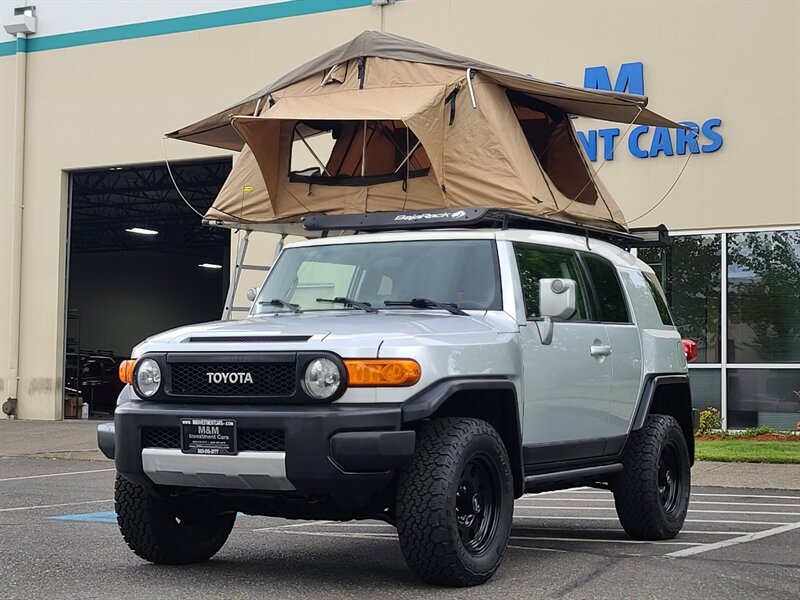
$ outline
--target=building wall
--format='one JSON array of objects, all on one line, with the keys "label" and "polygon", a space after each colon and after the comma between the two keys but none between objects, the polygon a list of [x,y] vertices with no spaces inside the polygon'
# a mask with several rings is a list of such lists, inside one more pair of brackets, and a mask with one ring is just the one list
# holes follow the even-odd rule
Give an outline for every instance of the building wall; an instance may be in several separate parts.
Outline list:
[{"label": "building wall", "polygon": [[[584,67],[606,64],[613,80],[621,63],[642,61],[651,108],[677,120],[720,117],[724,145],[715,153],[694,155],[668,199],[635,226],[664,222],[673,229],[800,224],[800,95],[799,3],[793,2],[603,2],[502,2],[404,0],[382,9],[368,6],[304,15],[73,46],[29,52],[25,149],[19,414],[21,418],[60,419],[66,254],[67,170],[163,160],[160,136],[239,100],[295,66],[368,29],[385,30],[551,80],[583,85]],[[686,160],[681,156],[635,159],[624,151],[624,141],[614,159],[602,166],[601,176],[630,219],[649,210],[675,181]],[[10,302],[10,230],[12,153],[6,141],[13,128],[14,54],[0,55],[0,234],[0,335],[5,341]],[[220,155],[216,150],[172,141],[166,143],[170,159]],[[9,344],[0,342],[0,385],[8,389]],[[281,3],[285,15],[294,6],[309,12],[322,3],[297,0]],[[253,244],[254,254],[271,254],[272,240]],[[578,130],[606,126],[578,121]],[[335,1],[325,6],[352,6],[360,2]],[[49,17],[43,3],[38,14],[41,23]]]}]

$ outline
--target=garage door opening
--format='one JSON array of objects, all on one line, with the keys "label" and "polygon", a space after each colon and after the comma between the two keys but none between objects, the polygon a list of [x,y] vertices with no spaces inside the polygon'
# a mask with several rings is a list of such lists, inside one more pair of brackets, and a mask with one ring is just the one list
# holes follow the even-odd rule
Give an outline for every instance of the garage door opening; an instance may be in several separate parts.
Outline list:
[{"label": "garage door opening", "polygon": [[[133,347],[150,335],[186,324],[220,319],[228,283],[230,235],[226,230],[203,225],[200,217],[187,206],[176,190],[164,164],[141,166],[123,166],[70,173],[70,218],[65,367],[65,418],[79,418],[88,416],[107,417],[112,413],[121,387],[117,374],[118,362],[129,357]],[[171,164],[174,177],[186,200],[201,214],[211,205],[231,169],[231,159],[215,159]]]}]

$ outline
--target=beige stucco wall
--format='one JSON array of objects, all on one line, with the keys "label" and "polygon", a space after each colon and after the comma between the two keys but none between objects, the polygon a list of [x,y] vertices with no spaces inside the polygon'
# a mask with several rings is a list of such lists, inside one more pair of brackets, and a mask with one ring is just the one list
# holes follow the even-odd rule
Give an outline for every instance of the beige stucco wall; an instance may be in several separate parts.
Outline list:
[{"label": "beige stucco wall", "polygon": [[[723,146],[717,153],[694,156],[668,200],[637,226],[665,222],[674,229],[800,224],[800,2],[553,2],[406,0],[384,10],[386,30],[545,78],[581,85],[585,66],[606,65],[614,72],[621,62],[642,61],[652,108],[676,119],[722,118]],[[162,161],[161,135],[233,103],[296,65],[368,29],[380,29],[380,9],[368,7],[309,16],[41,52],[29,53],[25,177],[19,414],[21,418],[60,419],[65,279],[68,169]],[[629,156],[623,141],[616,159],[603,167],[601,176],[629,217],[636,216],[654,204],[672,184],[686,159],[680,156],[641,160]],[[0,341],[8,339],[10,178],[12,157],[6,139],[13,126],[14,56],[0,58],[0,335]],[[220,155],[212,149],[171,141],[166,144],[171,159]],[[0,385],[6,386],[8,376],[6,343],[0,343]],[[270,254],[274,241],[254,241],[252,257]]]}]

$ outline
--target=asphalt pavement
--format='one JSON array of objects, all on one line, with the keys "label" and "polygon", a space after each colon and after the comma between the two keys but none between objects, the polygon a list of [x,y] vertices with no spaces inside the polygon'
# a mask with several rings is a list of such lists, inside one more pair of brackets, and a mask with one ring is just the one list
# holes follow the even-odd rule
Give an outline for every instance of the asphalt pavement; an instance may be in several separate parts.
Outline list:
[{"label": "asphalt pavement", "polygon": [[418,582],[407,569],[399,549],[394,528],[379,522],[305,522],[241,515],[226,546],[208,563],[184,567],[153,566],[137,558],[126,546],[116,526],[113,510],[113,463],[9,456],[0,459],[0,599],[170,598],[352,598],[368,600],[379,598],[681,598],[745,598],[796,599],[800,590],[800,490],[694,486],[686,527],[676,539],[663,542],[641,542],[628,539],[619,525],[610,493],[589,488],[526,496],[517,501],[512,536],[505,560],[495,577],[483,586],[467,589],[434,588]]}]

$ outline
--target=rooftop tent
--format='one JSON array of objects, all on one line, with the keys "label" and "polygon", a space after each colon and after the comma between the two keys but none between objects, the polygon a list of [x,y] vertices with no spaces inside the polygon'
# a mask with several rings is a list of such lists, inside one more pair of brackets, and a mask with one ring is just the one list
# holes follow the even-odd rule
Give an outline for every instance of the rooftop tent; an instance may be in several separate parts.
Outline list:
[{"label": "rooftop tent", "polygon": [[[285,232],[308,213],[346,214],[379,211],[491,206],[617,229],[625,229],[624,217],[581,153],[569,114],[671,128],[680,126],[646,109],[647,98],[557,85],[464,58],[398,36],[367,31],[350,42],[298,68],[237,105],[174,132],[168,136],[242,152],[206,219],[219,223]],[[306,164],[299,164],[300,154],[306,156]]]}]

